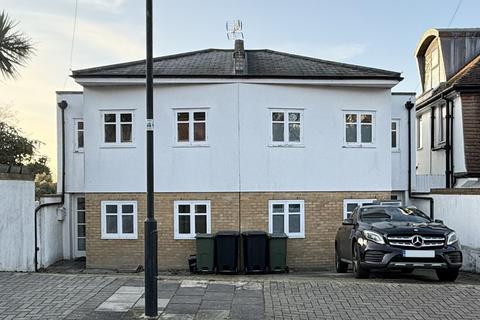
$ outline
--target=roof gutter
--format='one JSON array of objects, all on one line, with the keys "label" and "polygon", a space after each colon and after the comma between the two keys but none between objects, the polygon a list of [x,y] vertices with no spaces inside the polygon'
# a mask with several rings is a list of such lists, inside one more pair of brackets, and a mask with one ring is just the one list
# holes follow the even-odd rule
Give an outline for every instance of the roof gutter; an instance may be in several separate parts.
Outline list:
[{"label": "roof gutter", "polygon": [[38,228],[37,224],[38,218],[38,212],[43,208],[56,205],[59,206],[63,205],[65,201],[65,114],[65,110],[69,104],[64,100],[60,101],[57,106],[61,109],[62,125],[62,183],[61,200],[60,202],[46,203],[41,204],[35,208],[34,215],[34,240],[35,252],[34,256],[35,272],[38,272],[38,253],[40,249],[38,246]]},{"label": "roof gutter", "polygon": [[428,105],[433,102],[439,99],[444,99],[445,96],[452,92],[456,90],[465,92],[468,91],[476,91],[480,90],[480,84],[475,84],[473,85],[453,85],[438,93],[430,97],[426,100],[419,103],[418,104],[416,110],[420,110]]}]

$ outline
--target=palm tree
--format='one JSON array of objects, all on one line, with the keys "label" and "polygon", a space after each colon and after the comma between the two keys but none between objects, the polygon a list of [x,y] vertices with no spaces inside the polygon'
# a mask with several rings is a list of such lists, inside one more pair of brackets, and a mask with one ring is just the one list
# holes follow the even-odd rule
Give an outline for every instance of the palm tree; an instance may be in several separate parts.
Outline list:
[{"label": "palm tree", "polygon": [[6,78],[14,78],[18,76],[18,72],[17,68],[24,65],[25,62],[34,50],[31,43],[31,40],[21,32],[14,30],[18,24],[11,19],[3,10],[0,14],[0,73]]}]

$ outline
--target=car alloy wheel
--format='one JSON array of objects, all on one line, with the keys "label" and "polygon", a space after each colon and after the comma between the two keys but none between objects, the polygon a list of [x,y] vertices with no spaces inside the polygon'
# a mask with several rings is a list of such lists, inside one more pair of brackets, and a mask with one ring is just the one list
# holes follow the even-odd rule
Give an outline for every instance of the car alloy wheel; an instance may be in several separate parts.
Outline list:
[{"label": "car alloy wheel", "polygon": [[335,251],[335,262],[336,272],[339,273],[345,273],[348,269],[348,263],[343,262],[339,256],[339,255],[336,248]]},{"label": "car alloy wheel", "polygon": [[355,278],[367,278],[369,275],[369,270],[362,267],[360,263],[360,256],[358,244],[356,244],[353,249],[353,255],[352,253],[353,259],[352,258],[353,267],[353,271]]}]

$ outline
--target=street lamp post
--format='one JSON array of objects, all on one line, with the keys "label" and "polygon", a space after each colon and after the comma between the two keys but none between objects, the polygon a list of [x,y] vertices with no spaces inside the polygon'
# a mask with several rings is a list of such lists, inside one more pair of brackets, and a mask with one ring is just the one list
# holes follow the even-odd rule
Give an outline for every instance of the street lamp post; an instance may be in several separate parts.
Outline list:
[{"label": "street lamp post", "polygon": [[153,14],[152,5],[152,0],[146,0],[146,145],[147,189],[147,217],[144,223],[144,246],[145,268],[145,317],[156,317],[158,313],[157,288],[157,275],[158,271],[157,264],[157,223],[154,216],[154,143],[153,145],[154,138],[153,131],[154,127],[153,116],[153,61],[152,18]]}]

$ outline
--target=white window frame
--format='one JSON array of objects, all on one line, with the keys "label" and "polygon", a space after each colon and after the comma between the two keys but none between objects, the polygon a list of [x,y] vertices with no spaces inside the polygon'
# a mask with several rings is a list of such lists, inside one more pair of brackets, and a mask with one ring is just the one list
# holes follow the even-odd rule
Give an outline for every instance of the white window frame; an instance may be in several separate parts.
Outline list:
[{"label": "white window frame", "polygon": [[[209,108],[175,108],[174,111],[174,145],[183,147],[196,146],[208,146],[208,136]],[[189,118],[188,122],[189,126],[189,141],[178,141],[178,113],[189,113]],[[194,141],[194,123],[201,123],[205,123],[205,141]],[[194,112],[205,112],[205,121],[194,120]],[[181,121],[182,123],[185,121]]]},{"label": "white window frame", "polygon": [[[346,205],[351,204],[357,204],[357,206],[361,206],[361,205],[369,203],[372,203],[377,200],[375,199],[344,199],[343,202],[343,218],[344,220],[347,219],[347,216],[349,212],[348,210],[347,212],[348,206]],[[354,211],[350,212],[351,213]]]},{"label": "white window frame", "polygon": [[[74,120],[74,133],[75,143],[74,141],[75,151],[78,152],[82,152],[84,151],[85,139],[85,123],[83,119],[79,118],[75,119]],[[83,147],[80,147],[78,141],[79,143],[79,132],[82,132],[83,134]],[[83,129],[78,129],[78,124],[81,123],[83,124]]]},{"label": "white window frame", "polygon": [[[138,239],[138,228],[137,224],[138,216],[137,205],[137,201],[101,201],[101,239],[120,239],[133,240]],[[106,205],[117,205],[117,233],[114,234],[106,232],[107,225],[106,220],[107,213],[106,212]],[[133,205],[133,213],[129,213],[124,215],[133,215],[133,233],[122,233],[122,214],[121,210],[123,205]],[[107,215],[113,215],[112,213]]]},{"label": "white window frame", "polygon": [[417,133],[416,140],[416,148],[417,150],[421,150],[423,147],[423,126],[422,115],[418,115],[420,116],[416,117],[416,128],[417,126],[416,135]]},{"label": "white window frame", "polygon": [[[343,124],[343,135],[344,139],[343,141],[345,147],[374,147],[376,142],[376,111],[348,110],[343,110],[343,116],[342,120]],[[346,125],[347,125],[346,118],[346,114],[356,114],[357,118],[356,122],[357,130],[357,142],[347,142]],[[372,119],[372,124],[371,122],[372,130],[372,142],[362,142],[361,131],[361,115],[371,115]]]},{"label": "white window frame", "polygon": [[446,104],[442,104],[436,109],[438,110],[437,115],[437,143],[435,144],[439,145],[444,144],[446,140],[446,116],[447,108]]},{"label": "white window frame", "polygon": [[[269,145],[269,146],[276,147],[298,147],[298,146],[302,147],[304,144],[303,134],[304,120],[304,109],[297,108],[273,109],[269,109]],[[289,141],[289,126],[290,122],[295,123],[299,123],[296,121],[289,121],[289,113],[300,113],[300,122],[299,120],[300,128],[300,141]],[[273,141],[273,123],[283,123],[284,127],[284,141]],[[273,121],[273,113],[284,113],[284,121]]]},{"label": "white window frame", "polygon": [[[134,146],[135,140],[135,133],[134,135],[135,128],[134,123],[135,125],[135,115],[134,110],[130,109],[121,110],[116,109],[116,110],[101,110],[102,136],[102,146],[107,147],[123,147]],[[115,124],[116,136],[116,142],[105,142],[105,124]],[[132,128],[131,133],[131,142],[121,142],[121,124],[131,124]],[[111,122],[109,123],[105,122],[105,114],[115,114],[115,123]],[[132,118],[131,122],[121,122],[121,114],[131,114]]]},{"label": "white window frame", "polygon": [[[84,238],[85,240],[85,245],[86,245],[86,230],[85,231],[85,236],[79,237],[78,230],[78,226],[80,225],[84,225],[86,229],[86,209],[87,208],[85,206],[83,210],[78,208],[78,200],[79,198],[83,198],[85,202],[85,196],[83,195],[79,195],[75,197],[74,205],[75,209],[74,220],[74,226],[75,224],[74,230],[75,256],[78,257],[85,256],[86,252],[86,247],[85,248],[85,250],[79,250],[78,245],[78,239],[80,238]],[[83,223],[79,223],[78,216],[79,212],[83,212],[84,214],[85,219]]]},{"label": "white window frame", "polygon": [[400,134],[399,136],[400,130],[400,120],[398,119],[392,119],[391,124],[395,123],[395,130],[391,129],[391,133],[395,132],[395,135],[396,147],[391,146],[392,150],[392,151],[396,152],[400,151],[400,145],[399,147],[400,141]]},{"label": "white window frame", "polygon": [[[273,215],[284,215],[284,233],[290,238],[305,238],[305,209],[304,200],[269,200],[268,208],[269,214],[268,223],[269,233],[273,233]],[[295,215],[300,214],[300,232],[289,232],[289,220],[288,205],[291,204],[300,204],[300,213],[290,213]],[[273,204],[282,204],[284,207],[284,213],[273,213]]]},{"label": "white window frame", "polygon": [[[180,201],[174,201],[174,240],[191,239],[195,239],[196,233],[194,232],[195,228],[195,219],[196,213],[195,215],[194,209],[195,205],[206,205],[206,214],[198,214],[201,215],[206,215],[206,221],[207,225],[206,228],[207,233],[211,233],[211,204],[210,200],[193,200],[191,201],[184,200]],[[190,233],[188,234],[183,233],[179,233],[179,215],[190,215]],[[179,205],[190,205],[190,214],[185,214],[179,213],[178,209]]]}]

